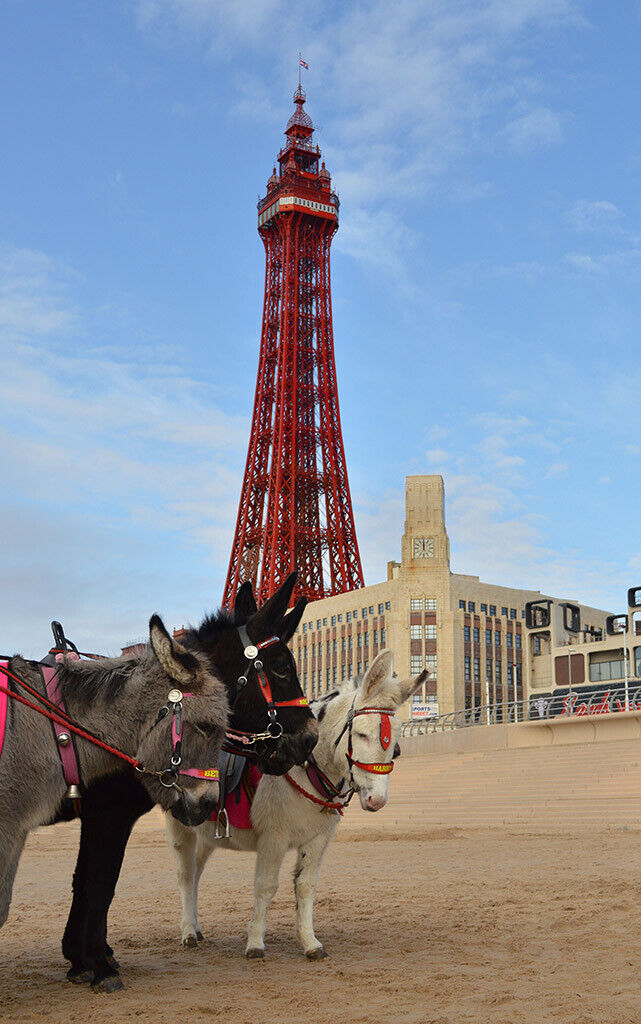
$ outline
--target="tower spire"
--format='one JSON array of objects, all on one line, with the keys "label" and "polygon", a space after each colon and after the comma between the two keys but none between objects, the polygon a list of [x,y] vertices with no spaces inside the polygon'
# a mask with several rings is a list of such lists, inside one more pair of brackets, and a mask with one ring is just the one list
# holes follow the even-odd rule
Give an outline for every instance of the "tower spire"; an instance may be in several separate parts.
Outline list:
[{"label": "tower spire", "polygon": [[258,202],[258,228],[266,253],[265,290],[257,383],[249,446],[223,603],[231,607],[240,583],[251,579],[260,599],[266,598],[294,567],[299,572],[295,598],[304,595],[313,600],[363,587],[364,583],[355,529],[340,421],[333,339],[330,275],[330,246],[338,225],[339,201],[313,138],[314,126],[304,107],[306,97],[301,85],[300,68],[307,66],[299,54],[299,86],[294,94],[295,110],[286,124],[284,145],[277,157],[277,168],[268,180],[266,196]]}]

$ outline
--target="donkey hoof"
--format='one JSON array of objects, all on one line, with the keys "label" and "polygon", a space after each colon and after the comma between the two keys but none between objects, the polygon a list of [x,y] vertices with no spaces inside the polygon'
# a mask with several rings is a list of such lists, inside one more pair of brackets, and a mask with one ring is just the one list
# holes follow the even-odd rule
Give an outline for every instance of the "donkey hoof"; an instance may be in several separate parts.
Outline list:
[{"label": "donkey hoof", "polygon": [[328,955],[322,946],[320,946],[313,949],[306,951],[305,954],[306,958],[311,961],[317,961],[325,959]]},{"label": "donkey hoof", "polygon": [[190,934],[184,938],[183,937],[182,943],[183,947],[188,948],[198,948],[198,940],[197,936],[193,934]]},{"label": "donkey hoof", "polygon": [[260,959],[264,958],[264,949],[256,947],[248,947],[245,954],[247,959]]},{"label": "donkey hoof", "polygon": [[202,942],[204,941],[204,937],[201,931],[197,930],[196,934],[196,938],[198,942]]},{"label": "donkey hoof", "polygon": [[74,984],[85,984],[93,981],[94,975],[93,971],[89,969],[75,969],[71,968],[67,972],[66,976],[69,981]]},{"label": "donkey hoof", "polygon": [[92,991],[97,992],[112,993],[125,988],[125,986],[121,979],[118,975],[111,975],[94,982],[92,985]]}]

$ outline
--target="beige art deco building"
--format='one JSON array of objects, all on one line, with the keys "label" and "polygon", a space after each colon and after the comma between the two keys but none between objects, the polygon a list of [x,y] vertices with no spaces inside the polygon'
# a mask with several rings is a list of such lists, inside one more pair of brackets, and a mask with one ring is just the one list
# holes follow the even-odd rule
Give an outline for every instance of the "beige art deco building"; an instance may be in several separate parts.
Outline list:
[{"label": "beige art deco building", "polygon": [[[525,603],[547,597],[538,591],[520,590],[482,582],[478,577],[451,573],[449,543],[445,523],[443,478],[437,474],[406,477],[406,515],[400,562],[389,561],[387,581],[309,604],[292,643],[298,669],[307,696],[319,696],[341,681],[365,670],[376,655],[385,648],[393,650],[395,670],[400,677],[417,674],[426,666],[433,676],[406,715],[422,716],[447,713],[488,703],[503,703],[529,695],[531,660],[525,623]],[[582,622],[597,628],[604,626],[606,612],[580,605]],[[553,643],[564,642],[563,622],[556,615],[553,619]]]}]

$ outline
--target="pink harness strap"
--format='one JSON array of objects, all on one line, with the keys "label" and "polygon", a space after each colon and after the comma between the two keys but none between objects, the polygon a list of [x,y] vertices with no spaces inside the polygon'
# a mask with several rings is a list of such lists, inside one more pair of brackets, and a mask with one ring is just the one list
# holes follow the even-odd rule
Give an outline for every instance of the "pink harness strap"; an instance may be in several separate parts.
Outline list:
[{"label": "pink harness strap", "polygon": [[[71,735],[65,726],[54,721],[53,725],[58,743],[58,750],[61,761],[64,778],[67,786],[80,786],[80,776],[77,758]],[[50,701],[66,714],[64,702],[59,692],[59,685],[56,669],[48,666],[41,666],[46,692]]]},{"label": "pink harness strap", "polygon": [[[4,692],[0,691],[0,755],[1,757],[4,740],[6,724],[8,701],[8,694]],[[8,668],[8,661],[0,661],[0,667],[4,668]]]}]

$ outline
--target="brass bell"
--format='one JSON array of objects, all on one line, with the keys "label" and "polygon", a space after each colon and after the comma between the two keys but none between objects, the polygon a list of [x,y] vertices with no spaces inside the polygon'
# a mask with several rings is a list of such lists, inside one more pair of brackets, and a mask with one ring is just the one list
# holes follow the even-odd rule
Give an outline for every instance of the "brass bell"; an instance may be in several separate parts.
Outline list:
[{"label": "brass bell", "polygon": [[65,732],[61,732],[57,738],[58,745],[62,747],[66,747],[70,744],[71,740],[70,734]]},{"label": "brass bell", "polygon": [[64,798],[73,801],[80,801],[81,797],[81,793],[80,789],[77,785],[73,784],[68,787]]}]

